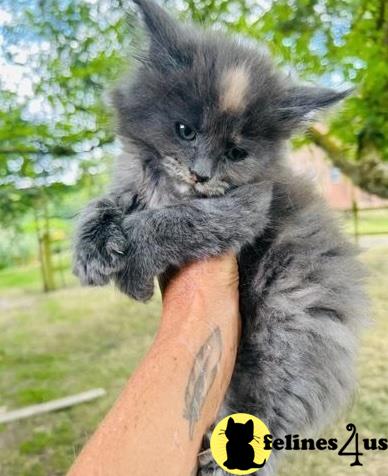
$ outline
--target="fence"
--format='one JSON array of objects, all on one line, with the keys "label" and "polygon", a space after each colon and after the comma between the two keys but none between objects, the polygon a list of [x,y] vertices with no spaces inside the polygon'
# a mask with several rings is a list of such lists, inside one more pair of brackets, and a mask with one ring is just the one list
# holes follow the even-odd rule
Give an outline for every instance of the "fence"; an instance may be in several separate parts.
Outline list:
[{"label": "fence", "polygon": [[361,208],[358,205],[356,201],[354,201],[351,209],[348,209],[343,211],[347,225],[347,231],[353,235],[356,242],[358,243],[361,236],[377,236],[388,235],[388,206],[379,207]]}]

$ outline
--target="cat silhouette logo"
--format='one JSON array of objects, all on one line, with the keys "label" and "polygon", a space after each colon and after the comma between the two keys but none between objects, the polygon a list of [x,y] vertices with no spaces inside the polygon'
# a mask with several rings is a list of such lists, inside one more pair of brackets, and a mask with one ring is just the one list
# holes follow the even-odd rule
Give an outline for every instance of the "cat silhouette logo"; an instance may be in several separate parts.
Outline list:
[{"label": "cat silhouette logo", "polygon": [[258,418],[252,415],[244,413],[237,413],[226,417],[219,422],[214,429],[211,438],[210,444],[212,455],[216,462],[223,470],[232,474],[241,475],[250,474],[256,472],[260,468],[264,467],[270,456],[271,450],[264,449],[264,436],[270,433],[265,424]]}]

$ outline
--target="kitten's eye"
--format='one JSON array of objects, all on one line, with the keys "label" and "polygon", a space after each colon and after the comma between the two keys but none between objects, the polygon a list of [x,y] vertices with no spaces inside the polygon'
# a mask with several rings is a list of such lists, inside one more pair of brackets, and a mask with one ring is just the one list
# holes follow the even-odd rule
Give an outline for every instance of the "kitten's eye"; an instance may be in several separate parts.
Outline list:
[{"label": "kitten's eye", "polygon": [[196,136],[196,132],[190,127],[182,123],[177,122],[175,126],[176,127],[176,131],[179,137],[183,139],[183,140],[190,141],[194,140]]},{"label": "kitten's eye", "polygon": [[227,158],[231,160],[236,162],[245,159],[248,155],[247,151],[238,147],[231,147],[231,148],[227,150],[226,154]]}]

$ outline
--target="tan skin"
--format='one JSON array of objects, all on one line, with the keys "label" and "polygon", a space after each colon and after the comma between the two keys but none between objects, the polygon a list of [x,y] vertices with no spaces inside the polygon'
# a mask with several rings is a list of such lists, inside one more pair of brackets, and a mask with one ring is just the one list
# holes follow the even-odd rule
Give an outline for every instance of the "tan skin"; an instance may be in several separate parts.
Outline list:
[{"label": "tan skin", "polygon": [[189,265],[179,272],[169,283],[163,295],[163,308],[160,326],[153,344],[143,361],[129,380],[121,395],[84,448],[69,471],[68,476],[150,476],[190,476],[196,474],[197,460],[203,436],[216,418],[232,375],[240,333],[240,324],[238,304],[238,270],[235,256],[230,254]]}]

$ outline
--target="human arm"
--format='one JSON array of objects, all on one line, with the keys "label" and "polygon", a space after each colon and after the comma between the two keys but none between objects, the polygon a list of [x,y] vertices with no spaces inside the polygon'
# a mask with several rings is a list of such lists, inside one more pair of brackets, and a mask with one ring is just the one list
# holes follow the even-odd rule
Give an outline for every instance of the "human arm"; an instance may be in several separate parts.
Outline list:
[{"label": "human arm", "polygon": [[118,400],[83,450],[67,476],[101,475],[106,476],[149,475],[190,476],[196,474],[196,460],[203,436],[215,419],[232,375],[238,344],[240,323],[238,315],[238,271],[235,257],[231,254],[188,265],[172,279],[164,292],[162,318],[158,333],[150,350],[128,383]]}]

